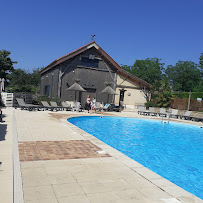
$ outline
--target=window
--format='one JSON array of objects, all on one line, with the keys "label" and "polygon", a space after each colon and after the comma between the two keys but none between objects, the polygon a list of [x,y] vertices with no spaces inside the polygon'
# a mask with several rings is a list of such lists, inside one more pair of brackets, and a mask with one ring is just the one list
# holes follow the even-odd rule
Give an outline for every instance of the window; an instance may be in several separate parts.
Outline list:
[{"label": "window", "polygon": [[94,57],[88,57],[90,58],[82,57],[81,60],[82,66],[90,67],[97,68],[98,66],[99,59],[98,61],[98,59],[94,59]]},{"label": "window", "polygon": [[46,85],[44,88],[44,95],[49,96],[50,85]]}]

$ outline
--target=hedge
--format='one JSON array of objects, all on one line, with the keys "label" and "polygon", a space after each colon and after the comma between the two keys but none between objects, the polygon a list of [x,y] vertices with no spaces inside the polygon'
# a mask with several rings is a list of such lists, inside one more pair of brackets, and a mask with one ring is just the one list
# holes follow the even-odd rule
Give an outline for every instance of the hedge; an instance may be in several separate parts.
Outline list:
[{"label": "hedge", "polygon": [[41,101],[47,101],[50,105],[50,101],[53,101],[57,103],[57,105],[61,106],[61,102],[62,100],[58,98],[50,98],[46,96],[38,96],[37,101],[34,102],[38,102],[36,103],[41,104]]},{"label": "hedge", "polygon": [[[174,97],[177,98],[189,98],[189,92],[173,92]],[[191,99],[203,98],[203,92],[191,92]]]},{"label": "hedge", "polygon": [[[189,98],[189,92],[173,92],[172,94],[174,98]],[[203,92],[191,92],[191,99],[203,98]],[[152,94],[151,99],[155,99],[159,97],[159,95],[157,94]]]}]

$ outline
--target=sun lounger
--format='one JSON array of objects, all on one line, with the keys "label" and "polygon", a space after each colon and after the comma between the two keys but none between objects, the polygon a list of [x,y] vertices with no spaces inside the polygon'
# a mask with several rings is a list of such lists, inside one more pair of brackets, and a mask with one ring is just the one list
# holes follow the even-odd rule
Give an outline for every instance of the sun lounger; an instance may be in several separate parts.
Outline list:
[{"label": "sun lounger", "polygon": [[146,113],[150,112],[145,109],[147,108],[143,106],[139,106],[138,109],[138,114],[142,115],[146,115]]},{"label": "sun lounger", "polygon": [[176,109],[172,109],[172,111],[169,115],[169,118],[174,118],[172,117],[177,118],[179,117],[178,112],[178,110]]},{"label": "sun lounger", "polygon": [[43,105],[45,110],[49,110],[53,111],[55,109],[57,112],[57,108],[49,105],[47,101],[41,101],[42,105]]},{"label": "sun lounger", "polygon": [[203,118],[197,117],[191,117],[191,120],[197,122],[203,122]]},{"label": "sun lounger", "polygon": [[57,108],[57,110],[63,110],[64,108],[65,107],[59,106],[58,106],[56,102],[52,101],[50,101],[51,106]]},{"label": "sun lounger", "polygon": [[74,105],[74,101],[67,101],[64,103],[68,103],[66,104],[72,108]]},{"label": "sun lounger", "polygon": [[22,98],[16,98],[16,100],[18,104],[19,105],[14,107],[17,108],[18,108],[18,107],[22,109],[20,110],[25,110],[23,109],[28,110],[28,106],[27,106]]},{"label": "sun lounger", "polygon": [[65,107],[66,111],[71,110],[73,108],[71,106],[66,103],[68,102],[62,101],[61,103],[64,109]]},{"label": "sun lounger", "polygon": [[101,107],[101,103],[100,102],[96,102],[95,107],[96,112],[97,111],[100,111],[104,108]]},{"label": "sun lounger", "polygon": [[30,110],[28,111],[37,110],[41,110],[44,108],[42,106],[30,104],[25,104],[24,99],[22,98],[16,98],[17,102],[19,106],[22,110]]},{"label": "sun lounger", "polygon": [[179,117],[182,119],[189,120],[191,120],[192,116],[191,118],[190,115],[192,112],[193,111],[186,111],[184,115]]},{"label": "sun lounger", "polygon": [[149,111],[145,113],[146,115],[157,116],[157,113],[155,108],[153,107],[149,107]]},{"label": "sun lounger", "polygon": [[112,103],[113,104],[107,104],[103,107],[103,111],[113,111],[120,112],[121,111],[121,107],[120,106],[116,106],[116,105]]},{"label": "sun lounger", "polygon": [[80,102],[74,102],[72,109],[72,111],[76,111],[81,112],[82,110]]},{"label": "sun lounger", "polygon": [[120,106],[116,106],[116,105],[112,103],[111,105],[110,103],[109,110],[109,111],[113,111],[120,112],[121,111],[121,107]]},{"label": "sun lounger", "polygon": [[106,104],[103,108],[104,111],[108,111],[108,110],[110,106],[110,104]]},{"label": "sun lounger", "polygon": [[157,114],[162,117],[167,117],[166,109],[164,108],[160,108],[160,112]]}]

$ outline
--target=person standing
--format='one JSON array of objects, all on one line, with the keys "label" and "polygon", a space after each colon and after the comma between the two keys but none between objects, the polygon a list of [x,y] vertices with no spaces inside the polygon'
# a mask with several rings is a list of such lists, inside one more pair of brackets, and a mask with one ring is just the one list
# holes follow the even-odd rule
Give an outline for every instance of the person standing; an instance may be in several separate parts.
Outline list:
[{"label": "person standing", "polygon": [[95,97],[92,98],[91,107],[91,113],[94,108],[95,113],[96,111],[96,101]]},{"label": "person standing", "polygon": [[88,94],[85,105],[85,110],[89,111],[87,112],[89,113],[90,108],[91,110],[91,100],[89,95]]}]

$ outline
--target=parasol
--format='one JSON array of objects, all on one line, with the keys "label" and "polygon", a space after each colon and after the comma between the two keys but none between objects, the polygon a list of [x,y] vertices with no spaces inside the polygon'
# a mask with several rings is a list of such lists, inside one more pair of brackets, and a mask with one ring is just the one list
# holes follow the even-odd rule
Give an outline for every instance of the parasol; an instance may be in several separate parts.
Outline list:
[{"label": "parasol", "polygon": [[75,102],[76,100],[76,93],[79,92],[85,92],[86,90],[80,86],[79,82],[80,80],[79,79],[75,79],[75,83],[65,90],[70,91],[75,91]]}]

